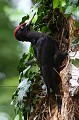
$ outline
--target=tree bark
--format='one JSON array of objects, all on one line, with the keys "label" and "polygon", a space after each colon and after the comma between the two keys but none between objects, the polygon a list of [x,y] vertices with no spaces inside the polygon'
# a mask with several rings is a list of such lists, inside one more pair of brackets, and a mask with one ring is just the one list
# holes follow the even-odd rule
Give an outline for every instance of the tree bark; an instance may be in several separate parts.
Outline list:
[{"label": "tree bark", "polygon": [[[62,84],[63,95],[62,100],[62,105],[61,114],[60,114],[56,111],[54,115],[49,119],[47,120],[79,120],[79,69],[73,66],[72,63],[70,55],[66,66],[61,72]],[[77,30],[74,25],[75,23],[75,21],[71,18],[69,18],[69,26],[70,36],[69,34],[70,44],[69,49],[73,49],[71,47],[71,43],[74,38],[78,36],[75,36],[78,35],[77,33],[76,35],[74,34],[76,30],[77,32]],[[76,84],[77,81],[77,84],[73,86],[72,87],[70,81],[73,80],[74,80]],[[75,77],[75,81],[74,79]]]},{"label": "tree bark", "polygon": [[[78,85],[74,88],[72,89],[70,82],[73,76],[73,70],[77,68],[73,68],[73,67],[70,56],[69,55],[66,66],[61,72],[60,75],[62,79],[62,89],[61,91],[63,92],[62,99],[62,106],[61,113],[58,112],[57,104],[56,103],[55,98],[51,95],[48,97],[42,98],[38,104],[37,103],[36,108],[33,112],[29,120],[79,120],[79,95],[78,97],[79,93],[79,77],[78,75],[75,76],[74,74],[75,78],[77,76],[77,79],[76,79],[78,83]],[[72,20],[72,18],[69,18],[68,22],[69,26],[69,41],[70,41],[69,45],[69,49],[71,49],[71,43],[75,35],[73,34],[76,32],[73,32],[77,29],[74,26],[75,22],[76,21]],[[79,72],[79,69],[77,69],[77,72]],[[73,94],[73,95],[71,94],[72,92]]]}]

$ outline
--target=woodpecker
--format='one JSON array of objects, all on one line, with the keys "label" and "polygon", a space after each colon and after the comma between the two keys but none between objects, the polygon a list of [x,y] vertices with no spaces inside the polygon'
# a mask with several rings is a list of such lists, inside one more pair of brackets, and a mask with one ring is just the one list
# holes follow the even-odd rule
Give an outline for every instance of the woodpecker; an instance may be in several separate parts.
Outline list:
[{"label": "woodpecker", "polygon": [[54,94],[58,96],[56,99],[59,107],[60,105],[61,107],[62,101],[60,95],[60,91],[59,84],[61,80],[61,78],[59,74],[60,72],[60,67],[62,64],[62,63],[67,56],[67,52],[60,52],[59,48],[58,48],[57,44],[54,39],[50,36],[43,33],[32,30],[30,28],[31,23],[33,18],[28,22],[30,23],[24,23],[18,26],[14,31],[14,35],[17,40],[20,41],[24,42],[24,41],[28,42],[27,41],[31,42],[31,43],[34,47],[36,55],[36,57],[38,61],[40,66],[41,74],[44,80],[47,87],[47,91],[48,95],[50,92],[50,88],[52,89]]}]

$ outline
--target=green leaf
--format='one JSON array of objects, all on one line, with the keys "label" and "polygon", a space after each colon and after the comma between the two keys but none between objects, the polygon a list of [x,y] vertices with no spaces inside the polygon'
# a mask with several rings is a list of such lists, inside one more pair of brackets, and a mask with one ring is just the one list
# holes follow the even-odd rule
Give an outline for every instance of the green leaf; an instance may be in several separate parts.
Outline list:
[{"label": "green leaf", "polygon": [[79,37],[78,37],[72,42],[73,46],[75,44],[77,48],[77,44],[79,47]]},{"label": "green leaf", "polygon": [[53,0],[53,7],[54,9],[58,7],[59,5],[59,0]]},{"label": "green leaf", "polygon": [[19,120],[19,115],[17,114],[14,120]]},{"label": "green leaf", "polygon": [[63,8],[66,4],[66,1],[64,0],[59,0],[59,8],[61,12],[63,12]]},{"label": "green leaf", "polygon": [[30,54],[29,52],[26,58],[27,62],[30,58]]},{"label": "green leaf", "polygon": [[39,16],[38,14],[38,17],[36,21],[35,25],[39,25],[44,15],[43,14],[42,12]]},{"label": "green leaf", "polygon": [[63,7],[66,5],[66,1],[64,0],[60,0],[62,8]]},{"label": "green leaf", "polygon": [[29,19],[29,15],[23,17],[21,22],[19,23],[21,24],[25,22],[25,21]]},{"label": "green leaf", "polygon": [[23,120],[22,116],[23,118],[22,114],[22,111],[19,110],[19,120]]},{"label": "green leaf", "polygon": [[79,27],[79,22],[76,22],[75,25],[78,29]]},{"label": "green leaf", "polygon": [[65,14],[70,14],[74,12],[75,10],[76,12],[76,7],[75,6],[71,6],[71,5],[67,7],[65,11]]},{"label": "green leaf", "polygon": [[72,60],[72,64],[73,64],[77,67],[79,67],[79,59],[74,59],[76,60]]},{"label": "green leaf", "polygon": [[34,54],[34,49],[32,45],[30,45],[29,53],[30,52],[32,54]]},{"label": "green leaf", "polygon": [[43,26],[41,30],[42,32],[46,33],[48,31],[48,27],[47,26]]},{"label": "green leaf", "polygon": [[31,67],[30,70],[31,73],[38,73],[40,69],[39,69],[38,65],[35,65]]}]

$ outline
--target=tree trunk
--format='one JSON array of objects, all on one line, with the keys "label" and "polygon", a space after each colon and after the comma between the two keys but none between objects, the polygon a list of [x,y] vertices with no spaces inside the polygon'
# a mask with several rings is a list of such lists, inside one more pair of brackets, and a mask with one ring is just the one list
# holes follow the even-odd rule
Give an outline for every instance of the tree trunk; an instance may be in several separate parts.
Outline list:
[{"label": "tree trunk", "polygon": [[[62,106],[61,113],[58,112],[57,104],[56,103],[55,99],[51,94],[48,99],[48,97],[42,98],[40,99],[38,104],[37,104],[35,109],[31,115],[30,119],[28,120],[79,120],[79,95],[78,97],[79,91],[79,75],[78,73],[78,75],[73,72],[75,71],[79,73],[79,70],[79,69],[73,66],[72,64],[70,55],[69,55],[66,66],[61,72],[60,74],[62,79],[62,93],[63,91],[62,100]],[[69,27],[69,38],[70,44],[69,42],[70,46],[69,49],[71,49],[71,43],[75,35],[74,35],[76,28],[74,27],[75,21],[71,19],[70,17],[68,21]],[[76,86],[72,87],[70,81],[73,80],[73,75],[75,78],[75,82],[77,82],[78,83]]]},{"label": "tree trunk", "polygon": [[[71,57],[73,56],[69,56],[68,61],[65,68],[61,71],[62,85],[63,94],[62,101],[62,105],[61,114],[60,114],[56,111],[52,117],[51,115],[51,118],[47,120],[79,120],[79,68],[76,68],[73,64],[72,66],[72,62]],[[69,37],[70,41],[70,45],[69,49],[71,49],[71,43],[74,37],[78,37],[74,35],[75,31],[77,31],[77,30],[74,25],[75,23],[75,21],[71,18],[69,18],[69,29],[70,33]],[[73,81],[76,83],[78,84],[72,86],[71,83]]]}]

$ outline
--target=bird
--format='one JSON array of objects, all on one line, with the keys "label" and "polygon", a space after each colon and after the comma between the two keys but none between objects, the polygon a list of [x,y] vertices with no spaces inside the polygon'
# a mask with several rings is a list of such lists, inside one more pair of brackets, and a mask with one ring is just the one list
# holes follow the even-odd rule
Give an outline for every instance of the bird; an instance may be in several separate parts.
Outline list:
[{"label": "bird", "polygon": [[59,49],[57,44],[54,39],[50,36],[44,33],[33,30],[32,31],[30,27],[33,17],[32,18],[28,23],[25,22],[21,24],[17,27],[16,28],[14,31],[14,35],[17,40],[20,41],[25,42],[23,41],[27,42],[31,42],[31,43],[33,46],[35,50],[37,60],[40,66],[41,74],[45,83],[47,87],[47,94],[50,94],[50,88],[51,88],[55,96],[56,94],[57,96],[56,100],[59,108],[60,110],[62,103],[62,101],[60,91],[59,84],[61,80],[61,78],[59,74],[60,72],[60,68],[64,60],[67,56],[67,52],[61,52]]}]

